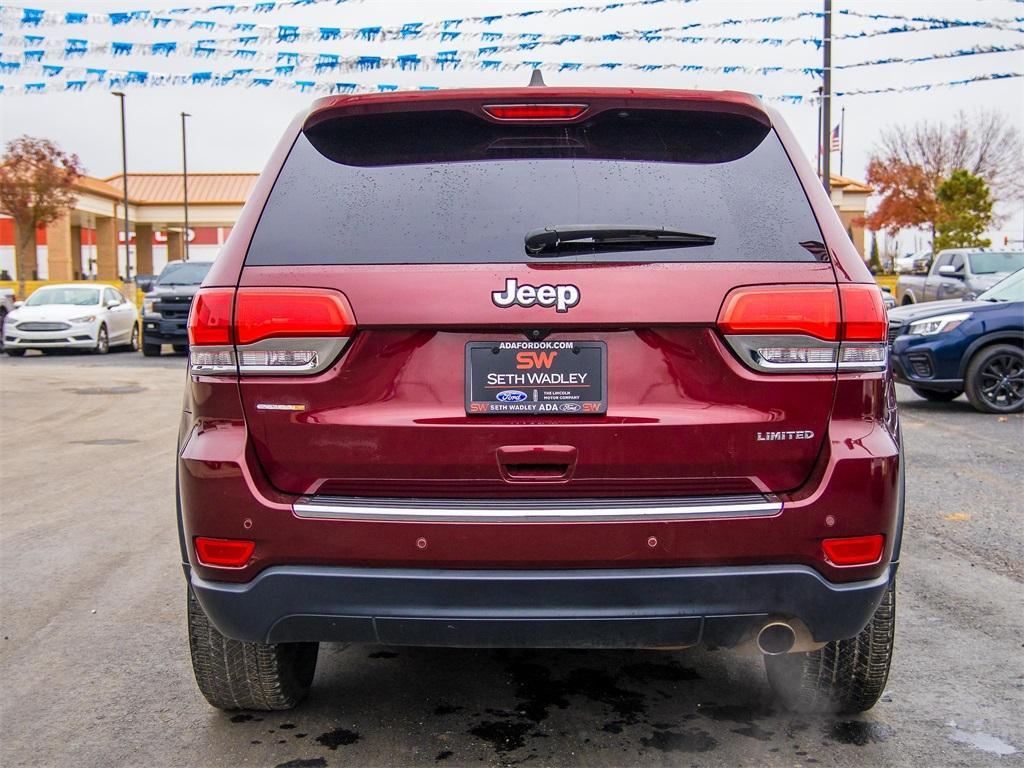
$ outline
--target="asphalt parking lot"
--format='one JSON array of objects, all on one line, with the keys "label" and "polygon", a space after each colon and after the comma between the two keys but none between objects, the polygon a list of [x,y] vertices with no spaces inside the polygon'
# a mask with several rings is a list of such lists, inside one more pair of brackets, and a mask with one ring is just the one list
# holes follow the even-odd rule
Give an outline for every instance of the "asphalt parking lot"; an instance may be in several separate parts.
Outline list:
[{"label": "asphalt parking lot", "polygon": [[721,652],[520,652],[324,646],[310,700],[292,713],[226,715],[210,708],[194,687],[185,636],[184,583],[178,561],[173,494],[174,447],[185,359],[124,354],[39,356],[0,360],[0,758],[4,766],[313,766],[458,765],[712,766],[1023,765],[1024,761],[1024,508],[1024,419],[976,414],[962,398],[951,404],[931,404],[900,388],[906,442],[908,519],[899,584],[897,650],[887,691],[876,709],[860,717],[808,717],[779,712],[771,700],[760,659]]}]

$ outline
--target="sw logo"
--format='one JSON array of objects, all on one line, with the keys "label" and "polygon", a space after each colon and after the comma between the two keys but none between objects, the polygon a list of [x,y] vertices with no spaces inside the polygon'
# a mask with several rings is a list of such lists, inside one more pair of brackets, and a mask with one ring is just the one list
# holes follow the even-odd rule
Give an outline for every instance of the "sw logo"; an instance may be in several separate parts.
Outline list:
[{"label": "sw logo", "polygon": [[493,303],[498,307],[505,308],[515,305],[526,307],[537,305],[544,307],[554,306],[557,313],[565,313],[570,308],[577,305],[580,300],[580,290],[574,285],[553,285],[547,284],[538,286],[524,285],[520,286],[516,278],[506,278],[504,291],[493,291],[491,295]]},{"label": "sw logo", "polygon": [[516,368],[520,370],[526,370],[536,368],[550,369],[558,353],[557,351],[544,352],[526,351],[517,352],[516,358],[517,362]]}]

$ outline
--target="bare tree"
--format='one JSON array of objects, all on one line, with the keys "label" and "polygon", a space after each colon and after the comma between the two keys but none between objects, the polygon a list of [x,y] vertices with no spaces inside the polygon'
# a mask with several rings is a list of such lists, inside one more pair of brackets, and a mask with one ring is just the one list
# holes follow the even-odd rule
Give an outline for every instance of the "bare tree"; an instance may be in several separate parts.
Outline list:
[{"label": "bare tree", "polygon": [[0,165],[0,208],[13,218],[16,230],[15,257],[20,296],[25,296],[25,282],[36,267],[36,228],[52,222],[74,204],[76,198],[71,186],[84,173],[77,155],[66,153],[50,140],[23,136],[7,143]]},{"label": "bare tree", "polygon": [[922,168],[935,189],[956,170],[965,170],[984,179],[992,191],[995,199],[1005,201],[1020,199],[1024,194],[1024,141],[1019,128],[1003,113],[996,111],[980,111],[970,116],[961,110],[950,123],[921,121],[911,125],[895,126],[883,132],[874,157],[883,162],[897,162]]}]

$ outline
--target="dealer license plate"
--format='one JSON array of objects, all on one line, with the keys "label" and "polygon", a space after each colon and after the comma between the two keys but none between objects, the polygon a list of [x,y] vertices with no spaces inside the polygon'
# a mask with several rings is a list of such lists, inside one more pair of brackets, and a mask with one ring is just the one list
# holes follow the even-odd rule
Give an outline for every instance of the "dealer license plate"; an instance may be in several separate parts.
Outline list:
[{"label": "dealer license plate", "polygon": [[466,346],[466,412],[472,414],[604,414],[607,409],[607,348],[603,341],[500,341],[496,342],[469,342]]}]

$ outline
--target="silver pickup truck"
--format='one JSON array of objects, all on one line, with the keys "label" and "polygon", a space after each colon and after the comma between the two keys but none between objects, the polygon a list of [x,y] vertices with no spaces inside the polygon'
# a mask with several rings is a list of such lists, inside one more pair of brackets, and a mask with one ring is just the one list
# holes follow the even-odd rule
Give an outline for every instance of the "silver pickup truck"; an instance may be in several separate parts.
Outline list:
[{"label": "silver pickup truck", "polygon": [[939,300],[962,298],[972,299],[1009,274],[1024,267],[1024,251],[996,251],[987,249],[963,248],[943,250],[933,260],[930,268],[926,274],[901,275],[896,284],[896,303],[901,306]]}]

